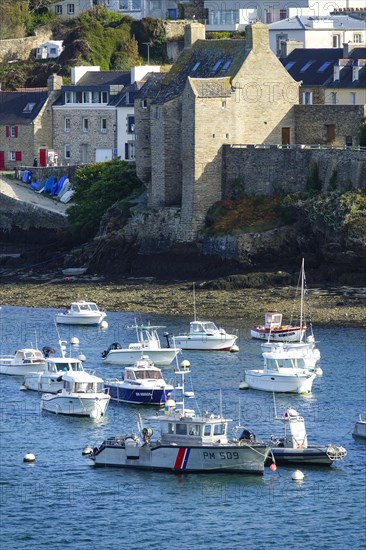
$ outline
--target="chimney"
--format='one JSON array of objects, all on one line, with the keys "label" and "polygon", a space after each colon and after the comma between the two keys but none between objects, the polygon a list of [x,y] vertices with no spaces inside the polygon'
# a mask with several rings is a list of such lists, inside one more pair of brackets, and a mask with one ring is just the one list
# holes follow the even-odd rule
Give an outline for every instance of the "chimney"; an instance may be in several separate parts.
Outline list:
[{"label": "chimney", "polygon": [[196,22],[192,22],[184,27],[184,49],[190,49],[197,40],[205,40],[205,25]]},{"label": "chimney", "polygon": [[60,90],[63,84],[63,77],[56,74],[52,74],[47,80],[48,93],[50,93],[56,90]]},{"label": "chimney", "polygon": [[246,51],[266,50],[270,50],[269,43],[269,31],[268,26],[259,21],[255,23],[251,24],[246,27],[246,36],[245,47]]}]

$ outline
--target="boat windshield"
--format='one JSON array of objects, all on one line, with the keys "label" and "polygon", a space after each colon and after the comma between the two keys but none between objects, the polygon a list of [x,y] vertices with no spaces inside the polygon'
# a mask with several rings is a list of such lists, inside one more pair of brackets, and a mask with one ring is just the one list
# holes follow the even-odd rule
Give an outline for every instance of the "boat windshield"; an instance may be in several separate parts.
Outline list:
[{"label": "boat windshield", "polygon": [[139,371],[135,371],[136,379],[154,379],[159,380],[157,379],[162,379],[161,373],[159,371],[151,370],[143,370]]},{"label": "boat windshield", "polygon": [[65,372],[72,371],[82,371],[84,370],[82,364],[78,361],[76,362],[72,362],[66,363],[62,362],[62,363],[55,362],[54,365],[50,364],[48,369],[52,372],[59,371]]},{"label": "boat windshield", "polygon": [[80,311],[89,311],[93,309],[90,304],[80,304],[79,307]]},{"label": "boat windshield", "polygon": [[216,325],[212,322],[209,322],[202,324],[204,330],[207,332],[217,331],[218,330]]}]

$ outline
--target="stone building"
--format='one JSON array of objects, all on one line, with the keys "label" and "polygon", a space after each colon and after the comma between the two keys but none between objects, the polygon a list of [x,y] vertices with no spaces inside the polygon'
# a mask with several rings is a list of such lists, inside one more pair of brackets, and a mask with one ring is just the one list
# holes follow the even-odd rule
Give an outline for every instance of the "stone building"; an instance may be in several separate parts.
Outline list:
[{"label": "stone building", "polygon": [[264,144],[269,143],[294,144],[295,121],[293,107],[298,103],[299,87],[270,49],[267,25],[256,23],[247,28],[247,40],[205,40],[205,28],[202,24],[194,23],[186,27],[185,49],[168,74],[154,77],[142,88],[139,99],[135,104],[136,130],[138,138],[136,144],[136,160],[138,175],[148,186],[148,207],[177,206],[181,207],[181,220],[178,240],[192,240],[203,225],[208,208],[222,197],[222,149],[225,144]]},{"label": "stone building", "polygon": [[18,166],[32,166],[35,158],[39,166],[46,166],[48,152],[52,147],[52,105],[59,96],[63,78],[53,75],[48,80],[48,89],[23,89],[13,92],[6,92],[0,91],[0,170],[12,169]]}]

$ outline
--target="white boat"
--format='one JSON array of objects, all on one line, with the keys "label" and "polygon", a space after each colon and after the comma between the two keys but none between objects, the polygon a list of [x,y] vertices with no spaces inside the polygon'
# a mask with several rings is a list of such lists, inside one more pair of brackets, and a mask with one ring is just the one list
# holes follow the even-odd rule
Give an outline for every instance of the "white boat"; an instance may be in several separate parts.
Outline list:
[{"label": "white boat", "polygon": [[125,367],[124,372],[123,380],[113,379],[105,380],[105,386],[112,400],[119,402],[134,404],[151,404],[158,405],[165,401],[174,389],[173,385],[167,384],[163,377],[160,369],[156,367],[148,356],[142,356],[133,366]]},{"label": "white boat", "polygon": [[23,376],[31,372],[42,372],[45,368],[45,358],[41,350],[30,348],[18,349],[13,355],[4,355],[0,356],[0,374]]},{"label": "white boat", "polygon": [[276,419],[282,421],[284,426],[284,436],[272,436],[271,441],[271,446],[273,456],[277,464],[289,464],[294,463],[299,464],[332,465],[335,461],[344,459],[347,454],[345,447],[332,444],[320,445],[308,444],[308,439],[304,419],[295,409],[289,408],[284,413],[282,417]]},{"label": "white boat", "polygon": [[113,343],[105,350],[102,353],[103,362],[109,364],[132,365],[140,358],[142,354],[147,355],[155,364],[164,365],[170,365],[182,349],[174,346],[165,348],[161,347],[160,339],[158,333],[158,329],[167,328],[164,326],[152,325],[148,324],[144,325],[139,325],[135,323],[131,328],[136,330],[136,336],[137,342],[130,343],[127,348],[123,348],[118,342]]},{"label": "white boat", "polygon": [[321,357],[320,352],[316,345],[315,341],[309,337],[311,339],[304,342],[266,342],[261,344],[261,348],[263,352],[277,351],[280,350],[291,353],[293,351],[299,352],[304,359],[305,367],[309,369],[315,369]]},{"label": "white boat", "polygon": [[102,323],[106,316],[105,312],[99,310],[99,309],[95,302],[80,301],[71,303],[70,308],[62,312],[57,313],[55,317],[56,324],[79,325],[98,326]]},{"label": "white boat", "polygon": [[66,373],[73,372],[81,372],[85,370],[82,363],[79,359],[62,356],[60,357],[46,358],[45,368],[44,372],[27,374],[24,378],[21,389],[28,389],[40,392],[55,393],[63,389],[63,377]]},{"label": "white boat", "polygon": [[[178,473],[197,472],[212,473],[219,472],[234,473],[263,474],[265,462],[270,451],[269,445],[259,442],[240,441],[236,438],[228,439],[228,426],[230,419],[224,418],[221,414],[215,415],[206,412],[202,415],[196,414],[195,410],[185,408],[184,398],[179,403],[170,398],[166,403],[164,412],[148,418],[149,422],[156,423],[160,426],[160,432],[158,438],[152,439],[154,430],[150,427],[143,427],[141,418],[139,425],[140,435],[133,433],[115,436],[106,440],[99,446],[94,448],[89,456],[96,466],[143,469],[173,472]],[[182,378],[181,389],[184,397],[184,376],[190,371],[182,368],[179,372]]]},{"label": "white boat", "polygon": [[300,314],[299,323],[296,325],[284,325],[282,322],[283,315],[281,313],[274,311],[267,311],[265,314],[265,318],[264,325],[253,326],[251,329],[251,337],[257,339],[265,340],[268,342],[302,342],[306,333],[307,328],[304,319],[303,309],[305,293],[307,292],[304,264],[304,260],[303,258],[301,267],[298,288],[300,288]]},{"label": "white boat", "polygon": [[175,336],[174,337],[175,346],[176,345],[185,350],[199,350],[222,351],[230,351],[236,345],[237,335],[229,334],[222,327],[217,327],[215,323],[211,321],[197,320],[196,312],[195,291],[195,286],[193,283],[193,292],[194,320],[190,324],[189,332]]},{"label": "white boat", "polygon": [[59,414],[81,416],[88,416],[92,418],[98,418],[104,415],[108,406],[111,397],[105,392],[103,379],[83,371],[73,371],[63,375],[63,387],[56,394],[50,393],[44,393],[41,397],[41,409],[52,413]]},{"label": "white boat", "polygon": [[360,414],[358,420],[356,421],[352,435],[354,438],[358,439],[358,438],[362,439],[366,439],[366,415],[364,415]]},{"label": "white boat", "polygon": [[241,384],[241,389],[253,389],[274,392],[310,393],[316,375],[313,369],[307,368],[301,351],[292,350],[286,351],[279,349],[269,352],[265,352],[262,354],[264,361],[263,369],[246,370],[244,376],[244,383]]}]

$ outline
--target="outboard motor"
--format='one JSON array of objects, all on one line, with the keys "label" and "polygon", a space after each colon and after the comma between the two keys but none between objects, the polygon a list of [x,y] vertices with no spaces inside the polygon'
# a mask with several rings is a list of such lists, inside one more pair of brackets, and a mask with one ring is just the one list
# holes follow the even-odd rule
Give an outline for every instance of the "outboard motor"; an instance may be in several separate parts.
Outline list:
[{"label": "outboard motor", "polygon": [[167,343],[167,347],[169,348],[171,347],[170,338],[170,334],[168,332],[164,332],[164,336],[166,339]]},{"label": "outboard motor", "polygon": [[122,347],[118,342],[114,342],[106,349],[108,350],[104,350],[101,355],[103,359],[104,358],[105,358],[111,350],[115,350],[122,349]]},{"label": "outboard motor", "polygon": [[244,429],[239,437],[239,441],[248,441],[252,443],[254,443],[256,439],[255,434],[251,431],[247,429]]},{"label": "outboard motor", "polygon": [[52,348],[47,346],[44,346],[42,349],[43,354],[45,358],[48,358],[50,356],[51,352],[52,354],[55,353],[55,349]]}]

